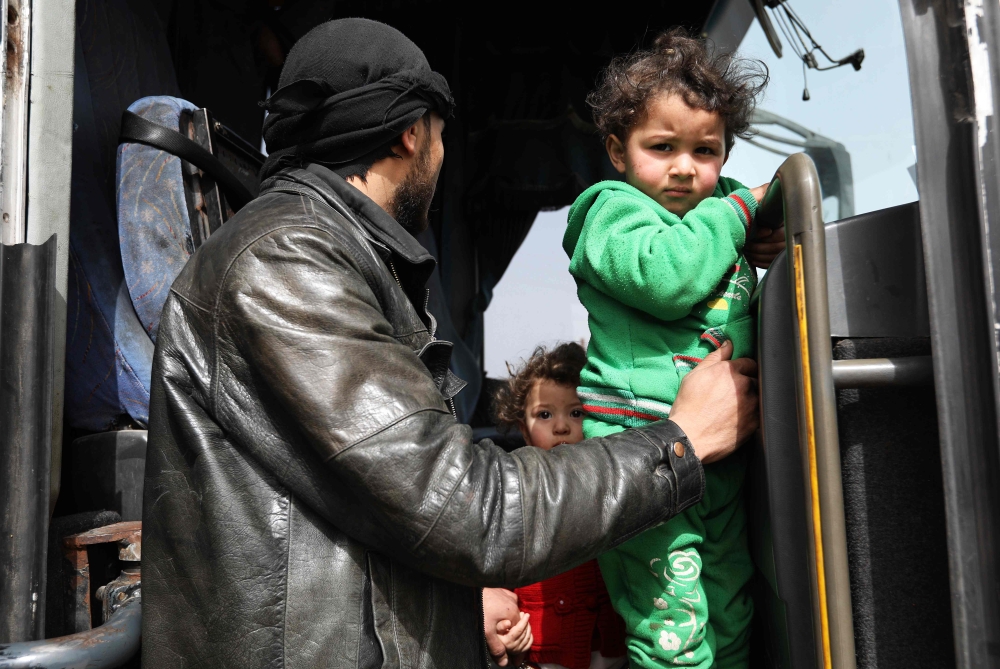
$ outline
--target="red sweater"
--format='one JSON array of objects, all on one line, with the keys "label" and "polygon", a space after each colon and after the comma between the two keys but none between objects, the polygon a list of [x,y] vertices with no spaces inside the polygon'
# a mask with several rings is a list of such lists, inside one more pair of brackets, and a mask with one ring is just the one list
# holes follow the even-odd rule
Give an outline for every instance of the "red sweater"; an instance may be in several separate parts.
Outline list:
[{"label": "red sweater", "polygon": [[592,649],[607,657],[617,657],[626,655],[624,623],[612,608],[596,559],[548,580],[516,589],[520,610],[531,614],[530,623],[534,640],[528,656],[529,660],[538,663],[555,663],[571,669],[586,669],[590,666]]}]

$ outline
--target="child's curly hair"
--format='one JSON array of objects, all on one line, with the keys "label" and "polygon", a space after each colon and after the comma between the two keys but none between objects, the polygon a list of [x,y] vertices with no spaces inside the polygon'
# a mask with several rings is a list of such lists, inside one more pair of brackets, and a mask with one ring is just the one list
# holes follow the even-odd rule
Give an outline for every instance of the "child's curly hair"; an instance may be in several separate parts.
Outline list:
[{"label": "child's curly hair", "polygon": [[587,96],[587,103],[592,107],[594,120],[604,139],[613,134],[623,142],[633,127],[644,120],[649,100],[659,93],[680,93],[690,107],[718,113],[725,123],[726,154],[731,150],[736,137],[744,139],[752,137],[751,120],[758,98],[766,87],[769,79],[767,66],[760,61],[713,53],[705,41],[692,37],[682,28],[674,28],[658,36],[651,48],[615,58],[602,74],[597,88]]},{"label": "child's curly hair", "polygon": [[573,342],[561,344],[549,352],[543,347],[537,347],[527,361],[515,371],[508,362],[509,379],[497,392],[494,401],[494,415],[497,425],[504,434],[516,428],[525,421],[525,402],[536,380],[550,380],[559,384],[575,388],[579,385],[580,373],[586,362],[586,354],[582,346]]}]

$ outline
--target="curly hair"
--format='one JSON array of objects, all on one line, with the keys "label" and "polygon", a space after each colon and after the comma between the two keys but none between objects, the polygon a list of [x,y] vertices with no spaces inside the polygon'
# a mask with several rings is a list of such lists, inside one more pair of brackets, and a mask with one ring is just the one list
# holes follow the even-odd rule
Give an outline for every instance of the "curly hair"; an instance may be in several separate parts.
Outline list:
[{"label": "curly hair", "polygon": [[744,139],[752,138],[751,120],[758,98],[766,88],[769,78],[767,66],[761,61],[713,53],[706,41],[692,37],[684,28],[674,28],[658,36],[651,48],[615,58],[602,73],[597,88],[588,95],[587,102],[592,109],[594,121],[605,140],[612,134],[623,142],[633,128],[644,120],[650,99],[661,93],[679,93],[690,107],[720,114],[724,122],[726,150],[728,155],[737,137]]},{"label": "curly hair", "polygon": [[525,419],[525,405],[529,393],[537,380],[548,380],[574,388],[579,385],[580,373],[586,362],[586,354],[582,346],[576,343],[564,343],[549,351],[542,347],[537,347],[529,358],[515,371],[508,362],[509,379],[498,391],[494,399],[494,417],[499,428],[506,433],[518,427]]}]

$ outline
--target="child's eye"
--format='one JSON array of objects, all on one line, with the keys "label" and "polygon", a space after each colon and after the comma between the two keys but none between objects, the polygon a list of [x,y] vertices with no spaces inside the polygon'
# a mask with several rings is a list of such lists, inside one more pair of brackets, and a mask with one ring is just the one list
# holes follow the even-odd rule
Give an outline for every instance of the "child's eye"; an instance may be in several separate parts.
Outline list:
[{"label": "child's eye", "polygon": [[657,151],[668,151],[672,150],[672,145],[666,143],[662,143],[653,146],[652,148]]},{"label": "child's eye", "polygon": [[695,152],[704,155],[715,155],[716,151],[710,147],[699,147]]},{"label": "child's eye", "polygon": [[582,410],[580,409],[575,409],[571,411],[571,417],[574,418],[582,418],[584,414]]},{"label": "child's eye", "polygon": [[544,420],[551,418],[551,413],[547,411],[542,411],[538,413],[537,417]]}]

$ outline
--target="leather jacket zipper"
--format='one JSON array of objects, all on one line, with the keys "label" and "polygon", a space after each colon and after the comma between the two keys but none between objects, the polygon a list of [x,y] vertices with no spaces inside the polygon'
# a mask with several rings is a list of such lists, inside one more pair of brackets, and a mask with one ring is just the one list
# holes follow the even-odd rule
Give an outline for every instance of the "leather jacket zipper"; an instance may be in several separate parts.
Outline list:
[{"label": "leather jacket zipper", "polygon": [[479,608],[480,614],[480,629],[482,632],[484,659],[484,668],[489,669],[492,665],[492,660],[485,634],[485,607],[484,592],[481,588],[480,593],[480,604]]},{"label": "leather jacket zipper", "polygon": [[402,289],[401,283],[394,266],[391,260],[387,260],[388,264],[392,274],[398,286]]},{"label": "leather jacket zipper", "polygon": [[[398,286],[402,289],[401,283],[399,279],[394,266],[390,259],[387,263]],[[428,313],[430,294],[430,289],[425,289],[425,299],[423,307],[425,313]],[[430,331],[431,342],[436,340],[436,327]],[[451,413],[455,414],[454,406]]]},{"label": "leather jacket zipper", "polygon": [[[425,293],[424,312],[429,315],[429,310],[430,288],[425,289]],[[437,326],[436,321],[434,321],[432,317],[430,320],[432,325],[430,332],[431,339],[432,341],[436,340],[436,328]]]}]

